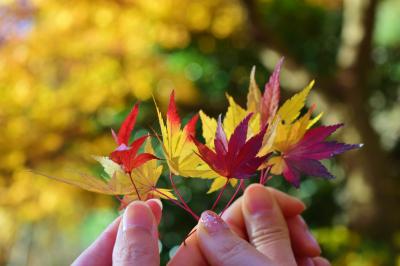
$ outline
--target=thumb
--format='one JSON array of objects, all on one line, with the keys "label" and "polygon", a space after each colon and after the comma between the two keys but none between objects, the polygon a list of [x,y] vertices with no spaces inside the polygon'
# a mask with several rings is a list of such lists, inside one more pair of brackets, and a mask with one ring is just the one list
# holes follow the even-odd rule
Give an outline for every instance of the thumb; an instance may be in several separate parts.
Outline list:
[{"label": "thumb", "polygon": [[249,239],[249,240],[256,248],[260,252],[265,255],[278,265],[296,265],[295,259],[293,253],[289,236],[288,228],[280,208],[270,191],[260,184],[249,185],[244,194],[244,198],[242,206],[244,218]]},{"label": "thumb", "polygon": [[113,252],[113,265],[159,265],[159,256],[157,232],[157,228],[155,218],[149,206],[143,202],[135,201],[130,204],[126,209],[123,215],[118,231]]},{"label": "thumb", "polygon": [[230,230],[227,224],[216,214],[210,211],[203,212],[199,221],[197,233],[198,243],[201,251],[210,265],[216,265],[220,266],[227,265],[242,265],[265,266],[272,265],[269,260],[246,241],[242,239]]}]

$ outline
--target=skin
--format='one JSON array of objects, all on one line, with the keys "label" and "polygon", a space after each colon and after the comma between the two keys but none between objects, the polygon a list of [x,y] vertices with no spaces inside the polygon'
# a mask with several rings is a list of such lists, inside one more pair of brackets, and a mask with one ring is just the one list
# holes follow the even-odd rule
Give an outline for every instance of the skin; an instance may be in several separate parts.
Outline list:
[{"label": "skin", "polygon": [[[197,232],[186,240],[186,246],[182,245],[168,265],[187,265],[188,260],[193,265],[300,265],[323,266],[330,265],[328,261],[320,257],[320,248],[311,235],[306,225],[299,215],[304,209],[303,203],[296,199],[276,190],[258,185],[251,185],[246,190],[243,196],[236,200],[227,210],[221,218],[209,211],[203,213],[196,228]],[[122,218],[118,218],[100,235],[98,239],[77,258],[73,265],[159,265],[158,242],[157,226],[161,218],[162,206],[159,200],[154,199],[144,202],[132,202],[125,211]]]}]

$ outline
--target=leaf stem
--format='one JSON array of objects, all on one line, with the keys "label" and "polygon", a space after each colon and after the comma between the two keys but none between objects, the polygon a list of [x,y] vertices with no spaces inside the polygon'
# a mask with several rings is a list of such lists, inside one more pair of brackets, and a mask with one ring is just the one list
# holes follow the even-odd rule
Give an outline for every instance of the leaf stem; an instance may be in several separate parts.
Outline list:
[{"label": "leaf stem", "polygon": [[260,176],[260,184],[265,185],[266,181],[267,183],[269,172],[270,174],[271,166],[269,166],[264,170],[263,168],[262,173]]},{"label": "leaf stem", "polygon": [[211,209],[211,211],[213,211],[217,205],[220,200],[222,195],[226,188],[229,182],[229,178],[227,178],[227,180],[223,187],[222,188],[220,192]]},{"label": "leaf stem", "polygon": [[260,184],[263,184],[264,170],[265,169],[261,169],[259,181]]},{"label": "leaf stem", "polygon": [[186,208],[186,209],[191,215],[197,219],[195,220],[199,220],[199,216],[194,213],[193,211],[187,204],[180,193],[176,186],[174,181],[173,180],[172,174],[170,171],[169,177],[171,184],[173,188],[173,189],[177,195],[181,202]]},{"label": "leaf stem", "polygon": [[233,195],[224,208],[220,214],[221,217],[226,210],[231,204],[236,197],[238,193],[240,190],[240,188],[244,185],[244,181],[245,180],[241,179],[239,184]]},{"label": "leaf stem", "polygon": [[139,200],[141,201],[142,200],[136,185],[135,184],[132,177],[130,171],[129,173],[129,177],[132,184],[134,188]]},{"label": "leaf stem", "polygon": [[171,201],[179,207],[180,207],[185,210],[187,209],[178,201],[170,197],[166,194],[154,187],[153,190],[161,195],[165,197],[169,200]]}]

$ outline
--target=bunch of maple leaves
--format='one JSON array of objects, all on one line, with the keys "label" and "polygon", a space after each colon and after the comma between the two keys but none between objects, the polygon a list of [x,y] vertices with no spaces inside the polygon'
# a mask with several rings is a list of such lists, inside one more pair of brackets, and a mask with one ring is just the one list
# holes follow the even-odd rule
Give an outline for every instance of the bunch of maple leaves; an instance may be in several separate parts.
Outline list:
[{"label": "bunch of maple leaves", "polygon": [[[130,143],[129,140],[134,128],[140,105],[135,105],[123,123],[117,134],[112,131],[117,147],[108,157],[93,156],[102,165],[107,176],[102,178],[82,173],[72,174],[67,177],[49,177],[95,192],[114,195],[121,201],[121,209],[134,200],[144,200],[157,197],[171,201],[188,212],[197,220],[199,215],[194,213],[182,196],[174,183],[173,176],[177,175],[189,178],[213,179],[208,194],[220,190],[212,208],[216,207],[228,184],[237,188],[222,212],[231,204],[239,192],[245,188],[245,181],[257,176],[260,184],[265,184],[272,175],[281,175],[295,187],[299,187],[301,175],[314,176],[329,179],[333,177],[320,161],[349,150],[361,147],[361,144],[346,144],[333,141],[326,141],[327,137],[343,125],[341,124],[313,127],[321,118],[322,113],[312,118],[314,106],[301,116],[306,99],[314,83],[313,81],[301,91],[288,100],[279,109],[280,93],[279,75],[283,60],[281,58],[268,82],[262,95],[255,81],[255,68],[251,71],[246,110],[240,106],[228,95],[229,106],[223,120],[221,115],[216,119],[209,117],[202,111],[197,114],[183,127],[175,106],[174,91],[171,96],[165,121],[156,104],[161,135],[157,137],[161,144],[164,158],[168,165],[169,179],[172,189],[157,188],[157,182],[163,171],[163,166],[154,152],[149,135],[140,137]],[[200,116],[205,144],[196,139],[195,129]],[[140,148],[144,145],[144,153],[139,153]]]}]

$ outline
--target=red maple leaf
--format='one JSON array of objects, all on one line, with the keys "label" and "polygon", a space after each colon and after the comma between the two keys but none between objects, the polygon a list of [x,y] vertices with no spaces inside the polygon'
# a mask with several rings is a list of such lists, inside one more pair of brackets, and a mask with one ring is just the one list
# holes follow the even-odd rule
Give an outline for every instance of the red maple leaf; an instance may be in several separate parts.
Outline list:
[{"label": "red maple leaf", "polygon": [[194,140],[199,152],[198,154],[204,162],[205,162],[216,172],[222,176],[229,178],[245,179],[250,177],[256,172],[263,162],[268,158],[269,154],[261,157],[257,156],[262,144],[263,138],[267,128],[266,126],[256,135],[246,141],[249,122],[252,114],[249,114],[236,128],[233,133],[228,142],[226,135],[222,127],[221,117],[219,117],[214,143],[215,151],[196,140]]},{"label": "red maple leaf", "polygon": [[129,140],[135,125],[139,109],[139,103],[135,104],[130,113],[126,118],[122,124],[117,134],[112,130],[113,137],[119,146],[109,155],[110,159],[117,163],[121,165],[126,172],[129,173],[135,168],[140,166],[146,162],[153,159],[159,159],[152,154],[148,153],[144,153],[138,154],[138,151],[145,141],[150,135],[146,135],[141,137],[135,140],[129,145]]}]

